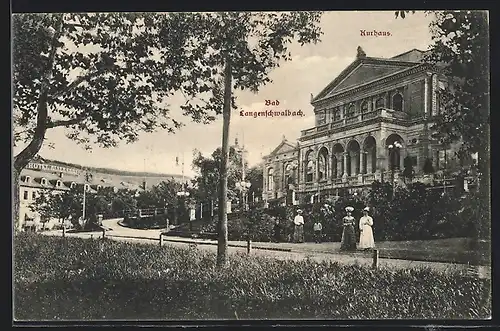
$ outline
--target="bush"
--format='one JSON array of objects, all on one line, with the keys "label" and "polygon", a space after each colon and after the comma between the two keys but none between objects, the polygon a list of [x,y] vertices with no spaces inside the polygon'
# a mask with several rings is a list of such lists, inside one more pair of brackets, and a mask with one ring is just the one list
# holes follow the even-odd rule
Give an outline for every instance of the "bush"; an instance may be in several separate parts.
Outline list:
[{"label": "bush", "polygon": [[[366,205],[372,209],[370,214],[374,220],[373,228],[375,240],[380,241],[418,240],[469,237],[488,239],[490,234],[489,202],[480,197],[478,193],[471,193],[461,196],[452,192],[442,195],[443,191],[418,182],[410,184],[405,188],[399,188],[393,192],[393,188],[389,183],[376,181],[372,185],[370,192],[366,197],[356,196],[349,196],[341,197],[334,202],[326,202],[296,206],[278,206],[266,209],[253,209],[248,213],[231,214],[228,218],[228,234],[229,240],[246,240],[246,234],[250,232],[253,241],[271,241],[274,222],[272,216],[280,221],[282,241],[291,241],[294,228],[293,221],[297,208],[302,209],[305,222],[304,227],[305,240],[310,242],[314,241],[313,224],[317,219],[323,224],[323,241],[340,242],[343,230],[342,220],[345,215],[345,206],[351,206],[355,208],[353,214],[357,223],[362,215],[362,210]],[[204,232],[217,232],[216,220],[202,227]],[[332,213],[324,213],[325,203],[331,209]],[[356,225],[356,237],[360,236]]]},{"label": "bush", "polygon": [[16,320],[91,319],[209,319],[260,319],[323,318],[333,319],[400,318],[476,319],[489,317],[491,313],[490,281],[470,278],[460,273],[439,273],[428,269],[380,270],[367,269],[357,265],[343,266],[336,263],[318,263],[311,260],[293,261],[243,255],[230,255],[230,267],[220,270],[215,268],[215,254],[203,250],[135,244],[103,240],[51,237],[34,234],[20,234],[15,237],[14,294],[14,310]]}]

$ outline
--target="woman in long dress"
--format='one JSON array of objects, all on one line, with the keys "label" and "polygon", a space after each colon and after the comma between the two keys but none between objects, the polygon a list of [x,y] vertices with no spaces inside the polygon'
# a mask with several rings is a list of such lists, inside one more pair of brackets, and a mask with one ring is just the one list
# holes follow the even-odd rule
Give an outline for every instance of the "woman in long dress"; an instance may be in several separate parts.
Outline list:
[{"label": "woman in long dress", "polygon": [[366,250],[373,249],[375,245],[374,240],[372,227],[373,225],[373,221],[372,217],[368,215],[369,211],[369,207],[363,208],[363,215],[360,219],[359,223],[360,235],[359,248]]},{"label": "woman in long dress", "polygon": [[351,213],[354,211],[354,208],[349,206],[345,208],[347,215],[343,219],[343,231],[341,245],[341,250],[356,250],[355,227],[354,229],[355,220]]}]

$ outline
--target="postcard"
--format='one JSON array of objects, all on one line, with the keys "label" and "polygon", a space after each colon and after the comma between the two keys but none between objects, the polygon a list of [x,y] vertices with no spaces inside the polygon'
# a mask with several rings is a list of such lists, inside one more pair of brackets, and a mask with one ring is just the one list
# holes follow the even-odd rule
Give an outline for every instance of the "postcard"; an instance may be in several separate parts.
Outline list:
[{"label": "postcard", "polygon": [[489,81],[489,13],[485,11],[344,11],[17,13],[12,15],[13,231],[13,322],[97,321],[158,321],[436,319],[486,320],[491,318],[491,247]]}]

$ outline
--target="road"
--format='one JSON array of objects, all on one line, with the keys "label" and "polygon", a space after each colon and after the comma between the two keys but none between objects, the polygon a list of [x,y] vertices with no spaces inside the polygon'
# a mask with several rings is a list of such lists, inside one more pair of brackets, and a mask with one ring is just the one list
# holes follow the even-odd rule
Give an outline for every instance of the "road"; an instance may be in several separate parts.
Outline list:
[{"label": "road", "polygon": [[[368,266],[372,266],[373,260],[371,253],[356,252],[348,254],[335,252],[331,247],[337,243],[313,244],[271,243],[253,243],[250,254],[281,259],[301,260],[307,258],[317,261],[327,261],[338,262],[344,264],[358,264]],[[119,224],[120,219],[110,219],[108,220],[103,220],[103,226],[107,228],[106,237],[116,240],[154,244],[159,244],[161,229],[147,230],[127,228]],[[466,265],[462,264],[405,260],[398,259],[379,258],[379,268],[431,268],[435,270],[444,272],[458,270],[466,271],[470,268]],[[217,248],[216,241],[212,240],[198,239],[190,239],[179,237],[170,237],[164,237],[164,243],[173,246],[196,246],[197,248],[216,252]],[[247,251],[246,246],[246,242],[229,241],[229,253],[243,253]],[[68,236],[86,238],[97,238],[102,236],[102,232],[87,232],[85,233],[67,233]],[[477,270],[480,278],[491,278],[491,267],[480,266]],[[47,235],[51,235],[62,236],[62,230],[42,232]],[[329,246],[329,252],[325,252],[325,246]],[[269,249],[281,249],[280,251]]]}]

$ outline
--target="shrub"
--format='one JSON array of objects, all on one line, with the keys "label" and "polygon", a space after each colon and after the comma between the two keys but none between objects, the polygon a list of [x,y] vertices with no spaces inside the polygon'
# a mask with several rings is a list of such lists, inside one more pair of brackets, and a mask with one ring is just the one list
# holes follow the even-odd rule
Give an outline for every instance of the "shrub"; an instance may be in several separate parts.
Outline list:
[{"label": "shrub", "polygon": [[343,266],[336,263],[325,262],[282,260],[238,254],[230,256],[230,267],[220,270],[215,268],[215,254],[203,250],[135,244],[105,240],[66,239],[32,234],[20,234],[15,237],[14,294],[14,312],[17,320],[90,319],[221,319],[268,319],[314,318],[342,319],[391,318],[451,318],[469,319],[485,318],[491,315],[490,281],[470,278],[460,273],[439,273],[428,269],[380,270],[367,269],[357,265]]}]

